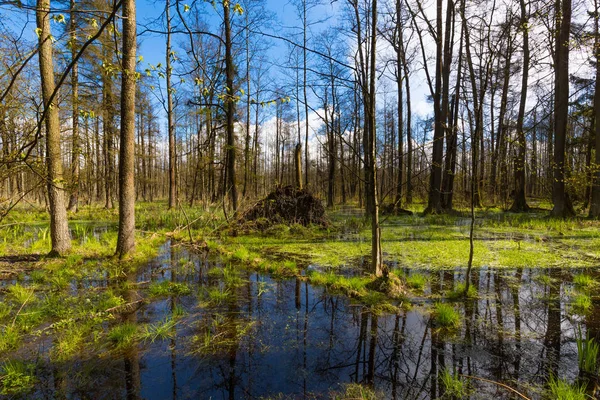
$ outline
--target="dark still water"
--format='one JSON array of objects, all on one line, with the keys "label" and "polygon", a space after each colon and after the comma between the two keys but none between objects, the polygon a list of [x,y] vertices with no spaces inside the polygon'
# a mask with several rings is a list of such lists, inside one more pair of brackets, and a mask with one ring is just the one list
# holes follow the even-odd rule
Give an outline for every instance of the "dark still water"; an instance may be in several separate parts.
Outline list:
[{"label": "dark still water", "polygon": [[[159,257],[128,281],[138,283],[121,294],[129,301],[148,297],[155,282],[166,281],[185,289],[182,295],[162,296],[106,324],[106,332],[120,323],[138,324],[141,330],[168,320],[173,314],[182,315],[160,335],[151,336],[128,350],[119,351],[106,347],[63,364],[48,361],[39,369],[35,398],[83,398],[98,399],[131,398],[157,399],[330,398],[334,392],[343,392],[344,383],[370,384],[382,399],[436,399],[444,393],[440,375],[445,370],[470,377],[469,399],[504,399],[523,398],[498,383],[512,387],[530,398],[541,398],[550,373],[573,382],[579,372],[575,338],[577,329],[600,339],[600,310],[598,301],[593,301],[592,310],[583,316],[577,314],[571,305],[575,291],[570,273],[553,270],[479,270],[473,280],[481,295],[478,300],[452,303],[462,316],[461,326],[452,332],[434,328],[430,314],[436,296],[463,279],[461,272],[420,272],[428,275],[427,297],[416,299],[412,309],[396,315],[371,313],[367,307],[297,279],[277,280],[252,272],[240,272],[209,257],[192,254],[181,248],[165,244]],[[37,357],[45,358],[52,346],[51,336],[36,348]]]}]

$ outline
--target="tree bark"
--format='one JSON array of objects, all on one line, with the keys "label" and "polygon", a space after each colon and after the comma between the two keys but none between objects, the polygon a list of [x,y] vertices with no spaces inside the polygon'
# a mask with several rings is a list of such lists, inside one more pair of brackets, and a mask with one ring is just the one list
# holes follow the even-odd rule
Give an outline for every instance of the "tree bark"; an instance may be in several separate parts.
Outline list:
[{"label": "tree bark", "polygon": [[55,89],[52,42],[50,26],[50,0],[37,0],[36,19],[39,36],[39,61],[42,95],[46,116],[45,120],[46,134],[47,183],[50,217],[51,250],[50,255],[59,256],[66,254],[71,248],[71,242],[65,205],[65,195],[60,142],[60,123],[57,103],[50,103],[51,96]]},{"label": "tree bark", "polygon": [[166,51],[166,70],[167,108],[168,140],[169,144],[169,157],[168,161],[169,175],[169,189],[168,208],[173,210],[177,205],[177,193],[176,170],[176,148],[175,130],[172,89],[171,79],[172,73],[171,59],[172,55],[171,44],[171,29],[170,6],[170,0],[166,0],[165,9],[167,28]]},{"label": "tree bark", "polygon": [[594,22],[595,34],[594,45],[596,61],[596,76],[594,102],[594,114],[595,152],[595,156],[592,193],[591,204],[589,212],[589,218],[600,218],[600,134],[600,40],[598,6],[598,0],[594,1],[596,13],[594,17],[595,21]]},{"label": "tree bark", "polygon": [[527,98],[527,90],[529,71],[530,58],[529,39],[529,19],[525,4],[525,0],[520,0],[520,7],[521,11],[520,22],[520,27],[523,33],[523,57],[522,80],[520,102],[516,128],[517,132],[517,144],[518,148],[514,166],[515,182],[515,194],[514,201],[510,210],[513,212],[525,212],[530,210],[526,200],[525,189],[525,162],[526,140],[525,133],[523,127],[525,110]]},{"label": "tree bark", "polygon": [[[72,188],[68,207],[68,211],[78,212],[78,206],[80,179],[80,164],[79,160],[81,152],[79,136],[79,118],[78,77],[78,64],[74,63],[71,72],[72,94],[71,92],[72,102],[72,161],[71,159]],[[70,38],[71,56],[73,60],[77,54],[76,37],[76,31],[77,27],[76,23],[75,0],[70,0]]]},{"label": "tree bark", "polygon": [[116,254],[121,259],[135,249],[135,184],[134,180],[135,162],[135,117],[136,73],[136,7],[135,0],[123,0],[122,69],[121,104],[120,156],[119,161],[119,224]]},{"label": "tree bark", "polygon": [[434,105],[434,132],[432,148],[431,168],[428,199],[428,204],[425,210],[425,214],[434,214],[442,212],[441,193],[443,156],[443,142],[444,136],[443,115],[441,103],[442,91],[443,60],[442,23],[442,0],[436,0],[436,50],[435,87],[433,95]]},{"label": "tree bark", "polygon": [[[569,83],[569,42],[571,22],[571,15],[572,9],[571,0],[562,0],[560,15],[557,19],[556,50],[555,85],[554,157],[553,174],[554,178],[553,183],[553,201],[554,205],[551,215],[557,217],[567,217],[574,216],[575,213],[566,193],[565,182],[565,163],[566,141],[568,117]],[[560,12],[557,8],[556,13]]]},{"label": "tree bark", "polygon": [[238,196],[236,184],[235,165],[236,160],[235,137],[234,127],[235,121],[235,106],[233,82],[235,73],[234,69],[232,51],[231,27],[230,12],[230,2],[223,2],[225,35],[225,49],[226,53],[225,57],[226,79],[226,131],[227,141],[226,146],[227,162],[226,166],[227,172],[227,180],[226,191],[230,196],[232,208],[235,216],[237,215],[238,203]]}]

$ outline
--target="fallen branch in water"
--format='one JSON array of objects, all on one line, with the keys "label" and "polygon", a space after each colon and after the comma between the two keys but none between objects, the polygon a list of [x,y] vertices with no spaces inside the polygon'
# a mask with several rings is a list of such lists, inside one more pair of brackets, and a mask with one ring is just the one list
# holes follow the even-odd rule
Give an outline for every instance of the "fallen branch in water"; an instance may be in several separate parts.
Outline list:
[{"label": "fallen branch in water", "polygon": [[526,400],[531,400],[530,398],[521,393],[515,389],[507,385],[500,382],[494,381],[487,379],[479,377],[460,374],[458,375],[466,378],[478,380],[488,383],[494,384],[498,386],[502,387],[514,393],[522,398]]}]

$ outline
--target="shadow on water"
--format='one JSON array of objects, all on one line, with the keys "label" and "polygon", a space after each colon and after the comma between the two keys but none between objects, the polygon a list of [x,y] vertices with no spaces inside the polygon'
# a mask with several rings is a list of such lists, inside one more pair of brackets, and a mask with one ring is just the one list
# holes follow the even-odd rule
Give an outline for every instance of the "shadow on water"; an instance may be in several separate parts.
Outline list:
[{"label": "shadow on water", "polygon": [[[428,311],[428,301],[398,315],[372,314],[368,308],[299,279],[278,280],[250,271],[237,271],[206,255],[197,255],[167,243],[162,247],[160,255],[134,276],[127,277],[129,285],[105,282],[121,292],[124,299],[131,304],[148,295],[147,285],[163,282],[188,285],[190,293],[150,299],[148,303],[107,323],[106,329],[124,323],[144,325],[162,322],[174,314],[183,315],[162,339],[143,342],[124,351],[116,352],[105,349],[96,354],[84,355],[66,364],[49,362],[47,355],[53,345],[51,339],[40,344],[38,351],[46,361],[38,373],[36,395],[41,398],[117,398],[140,399],[193,398],[233,399],[284,395],[293,398],[326,398],[332,390],[340,390],[343,383],[358,383],[370,385],[387,399],[436,399],[445,393],[440,379],[443,371],[500,382],[526,392],[530,398],[538,398],[550,374],[573,380],[579,374],[575,333],[578,326],[600,340],[600,304],[595,300],[593,310],[584,317],[571,313],[568,299],[573,288],[567,273],[556,270],[521,269],[515,270],[479,269],[472,279],[479,292],[478,300],[452,303],[462,316],[461,326],[453,331],[436,330]],[[464,279],[464,271],[431,272],[427,294],[443,294]],[[495,384],[471,379],[471,399],[511,399],[511,393]]]}]

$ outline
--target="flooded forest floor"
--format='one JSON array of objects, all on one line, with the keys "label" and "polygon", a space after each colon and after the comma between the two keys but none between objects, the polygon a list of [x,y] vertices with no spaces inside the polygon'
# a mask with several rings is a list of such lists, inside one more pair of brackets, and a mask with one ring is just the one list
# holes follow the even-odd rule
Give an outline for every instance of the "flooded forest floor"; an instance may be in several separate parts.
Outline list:
[{"label": "flooded forest floor", "polygon": [[227,224],[220,211],[195,208],[165,212],[165,205],[142,203],[137,210],[137,250],[129,260],[114,260],[117,211],[86,207],[69,217],[74,249],[66,258],[46,258],[50,245],[47,217],[43,210],[17,209],[0,225],[0,398],[135,398],[368,399],[583,399],[596,398],[600,368],[600,222],[583,219],[557,220],[546,218],[547,212],[512,214],[491,208],[477,212],[472,287],[465,294],[465,275],[469,249],[469,219],[461,215],[382,217],[382,244],[385,264],[403,288],[392,296],[373,289],[374,277],[369,273],[370,231],[358,208],[347,206],[329,212],[329,226],[276,225],[267,227]]}]

